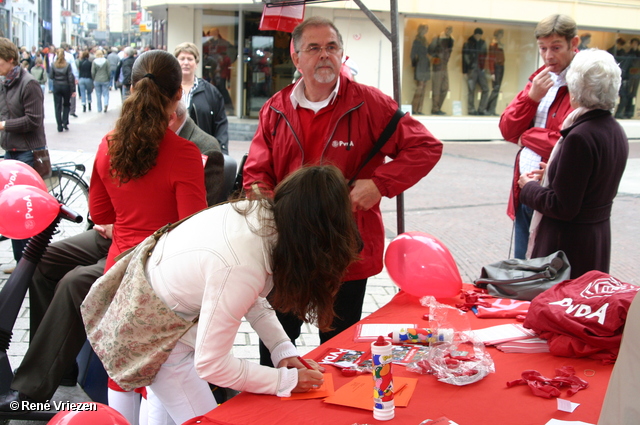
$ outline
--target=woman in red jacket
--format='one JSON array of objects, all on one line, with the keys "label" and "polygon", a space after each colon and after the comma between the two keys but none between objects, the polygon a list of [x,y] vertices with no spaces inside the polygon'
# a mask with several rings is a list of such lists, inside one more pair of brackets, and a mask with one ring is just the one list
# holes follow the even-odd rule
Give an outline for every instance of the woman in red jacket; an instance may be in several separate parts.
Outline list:
[{"label": "woman in red jacket", "polygon": [[[156,230],[169,222],[174,222],[207,207],[201,154],[194,144],[178,136],[168,128],[169,117],[175,110],[182,97],[182,73],[178,61],[169,53],[154,49],[139,56],[133,66],[131,94],[125,101],[114,131],[105,136],[98,149],[91,178],[90,213],[94,222],[98,224],[113,224],[113,241],[108,254],[105,271],[112,266],[117,255],[137,244]],[[110,391],[110,405],[123,413],[131,423],[137,423],[134,400],[124,403],[116,402],[112,396],[123,399],[123,395]],[[110,389],[119,390],[114,383],[110,383]]]}]

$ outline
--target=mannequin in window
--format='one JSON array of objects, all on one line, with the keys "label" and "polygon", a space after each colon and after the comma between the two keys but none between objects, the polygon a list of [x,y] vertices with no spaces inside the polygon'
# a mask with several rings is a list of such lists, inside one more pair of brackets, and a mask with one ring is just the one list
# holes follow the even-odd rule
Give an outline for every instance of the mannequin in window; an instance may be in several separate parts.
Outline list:
[{"label": "mannequin in window", "polygon": [[636,103],[634,100],[637,95],[638,89],[640,85],[640,51],[639,47],[640,43],[640,39],[634,37],[630,41],[630,46],[627,55],[629,62],[629,86],[628,97],[623,117],[629,119],[634,117]]},{"label": "mannequin in window", "polygon": [[218,28],[213,28],[207,32],[208,41],[203,44],[203,54],[205,78],[209,82],[216,87],[223,97],[227,114],[234,114],[234,109],[233,104],[229,92],[231,76],[231,68],[237,57],[237,47],[231,44],[230,42],[223,38]]},{"label": "mannequin in window", "polygon": [[504,30],[499,29],[494,32],[494,37],[489,47],[488,67],[491,75],[492,85],[492,91],[489,98],[487,107],[488,115],[499,116],[496,113],[496,108],[501,86],[501,84],[504,74],[504,66],[505,62],[504,47],[501,41],[504,35]]},{"label": "mannequin in window", "polygon": [[588,49],[591,41],[591,34],[589,33],[585,33],[580,36],[580,44],[578,45],[578,49],[579,51]]},{"label": "mannequin in window", "polygon": [[423,115],[422,111],[424,100],[424,96],[426,88],[426,83],[430,78],[430,60],[428,54],[428,48],[426,36],[428,29],[428,25],[419,25],[417,35],[413,42],[410,56],[412,65],[414,68],[414,78],[416,82],[416,88],[412,102],[413,114],[418,115]]},{"label": "mannequin in window", "polygon": [[[487,108],[489,92],[489,88],[485,72],[487,52],[486,42],[482,39],[483,31],[481,28],[476,28],[473,34],[463,46],[463,73],[466,77],[468,85],[468,115],[488,115]],[[482,92],[480,101],[477,111],[475,105],[475,94],[476,84],[479,84]]]},{"label": "mannequin in window", "polygon": [[622,37],[618,37],[614,45],[607,49],[607,52],[611,54],[619,65],[621,70],[621,85],[619,91],[620,100],[615,113],[615,118],[620,119],[624,118],[624,114],[629,98],[630,93],[629,80],[629,73],[633,58],[628,55],[624,48],[626,42]]},{"label": "mannequin in window", "polygon": [[449,90],[448,62],[450,58],[454,43],[454,39],[451,36],[453,30],[452,26],[447,26],[444,31],[438,36],[434,37],[429,47],[429,54],[432,59],[432,111],[432,115],[446,115],[441,109],[443,103]]}]

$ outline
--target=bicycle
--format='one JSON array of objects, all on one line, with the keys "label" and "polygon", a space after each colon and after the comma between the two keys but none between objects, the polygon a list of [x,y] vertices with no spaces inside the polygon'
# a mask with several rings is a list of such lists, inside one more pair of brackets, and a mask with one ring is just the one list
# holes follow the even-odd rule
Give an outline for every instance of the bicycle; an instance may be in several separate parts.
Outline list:
[{"label": "bicycle", "polygon": [[52,173],[51,177],[45,180],[49,193],[57,199],[58,201],[79,214],[86,219],[79,223],[77,223],[65,220],[61,221],[54,235],[54,240],[59,240],[76,235],[92,228],[94,223],[88,218],[89,204],[89,186],[83,178],[86,171],[85,165],[72,162],[52,163]]},{"label": "bicycle", "polygon": [[[85,219],[80,223],[62,220],[53,235],[54,241],[63,239],[67,237],[76,235],[92,228],[94,224],[88,218],[89,202],[88,193],[89,187],[87,183],[83,178],[86,168],[84,164],[80,164],[73,162],[52,163],[52,174],[50,178],[44,180],[49,193],[61,203],[79,214]],[[0,241],[8,239],[0,235]]]}]

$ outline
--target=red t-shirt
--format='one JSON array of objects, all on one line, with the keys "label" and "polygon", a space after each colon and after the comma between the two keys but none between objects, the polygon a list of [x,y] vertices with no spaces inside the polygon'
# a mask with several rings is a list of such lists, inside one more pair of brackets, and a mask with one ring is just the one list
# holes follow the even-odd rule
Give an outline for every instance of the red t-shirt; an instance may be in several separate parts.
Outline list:
[{"label": "red t-shirt", "polygon": [[332,113],[335,106],[331,103],[316,113],[309,109],[298,106],[297,110],[302,124],[303,133],[301,141],[304,153],[304,164],[319,164],[321,156],[327,142],[321,138],[325,134],[325,130],[331,123]]}]

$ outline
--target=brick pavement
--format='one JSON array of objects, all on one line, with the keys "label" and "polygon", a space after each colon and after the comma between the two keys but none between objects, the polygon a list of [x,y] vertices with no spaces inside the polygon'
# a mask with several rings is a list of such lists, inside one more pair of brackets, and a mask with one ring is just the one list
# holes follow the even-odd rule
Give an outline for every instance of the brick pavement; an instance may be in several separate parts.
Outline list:
[{"label": "brick pavement", "polygon": [[[454,256],[464,282],[472,282],[478,275],[482,265],[508,258],[511,223],[505,213],[509,184],[516,147],[502,142],[461,143],[448,142],[445,146],[443,158],[432,173],[405,194],[405,231],[424,231],[440,239]],[[636,260],[640,224],[634,215],[640,205],[640,188],[637,184],[637,172],[640,167],[640,143],[633,141],[628,169],[620,193],[615,200],[612,223],[613,243],[612,274],[628,282],[639,284],[640,267]],[[398,290],[384,271],[370,280],[363,314],[368,314],[385,304]],[[12,364],[17,367],[28,344],[28,304],[24,303],[14,330],[14,337],[9,352]],[[257,360],[257,337],[245,322],[236,339],[236,352],[239,357]],[[383,199],[382,209],[389,242],[396,234],[396,200]],[[69,160],[85,163],[90,171],[93,152],[73,152],[52,150],[53,162]],[[307,324],[299,343],[301,352],[306,353],[318,345],[317,329]],[[13,265],[10,241],[2,241],[0,245],[0,269]],[[231,154],[239,159],[248,148],[248,142],[234,142]],[[636,192],[621,192],[626,187]],[[0,274],[0,282],[8,276]]]}]

